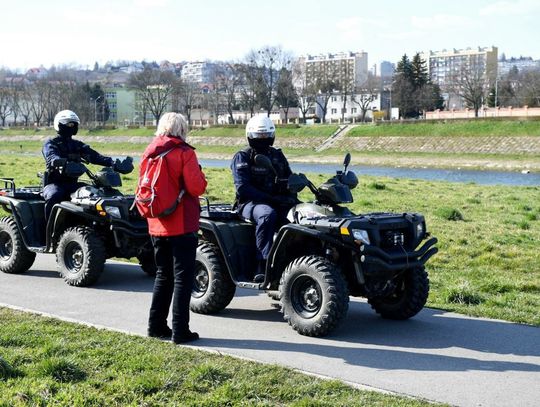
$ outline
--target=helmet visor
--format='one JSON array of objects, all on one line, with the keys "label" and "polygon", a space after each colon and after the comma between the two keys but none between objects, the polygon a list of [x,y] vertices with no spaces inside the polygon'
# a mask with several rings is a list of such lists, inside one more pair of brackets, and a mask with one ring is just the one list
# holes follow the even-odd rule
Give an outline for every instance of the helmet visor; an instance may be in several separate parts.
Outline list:
[{"label": "helmet visor", "polygon": [[67,127],[72,128],[78,125],[78,123],[76,122],[71,121],[66,123],[60,123]]},{"label": "helmet visor", "polygon": [[249,132],[248,134],[248,138],[253,139],[263,139],[274,138],[274,134],[275,132],[271,131],[273,132]]}]

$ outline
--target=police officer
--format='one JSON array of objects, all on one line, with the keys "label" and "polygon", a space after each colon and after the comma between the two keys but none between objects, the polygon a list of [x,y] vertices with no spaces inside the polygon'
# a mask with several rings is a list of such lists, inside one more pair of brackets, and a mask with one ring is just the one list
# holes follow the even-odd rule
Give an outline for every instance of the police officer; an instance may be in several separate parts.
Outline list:
[{"label": "police officer", "polygon": [[[272,147],[275,137],[275,127],[273,123],[267,116],[259,115],[251,118],[246,125],[246,136],[249,147],[236,153],[233,158],[231,166],[236,192],[236,202],[239,214],[245,219],[249,219],[255,223],[257,258],[258,263],[256,274],[253,281],[259,283],[264,282],[264,271],[273,240],[274,233],[278,227],[287,222],[286,215],[291,206],[297,202],[296,195],[286,191],[286,181],[291,172],[289,164],[281,150]],[[259,153],[269,158],[276,173],[270,168],[256,164],[254,158]]]},{"label": "police officer", "polygon": [[111,167],[116,171],[129,174],[133,168],[131,161],[127,159],[114,161],[111,157],[103,156],[82,142],[71,137],[77,134],[80,122],[79,118],[73,111],[63,110],[56,114],[54,121],[54,128],[57,132],[57,136],[46,141],[42,151],[46,164],[46,170],[44,182],[43,196],[45,200],[45,216],[47,220],[54,205],[62,201],[70,199],[70,194],[76,191],[79,186],[78,179],[86,170],[81,160],[94,164]]}]

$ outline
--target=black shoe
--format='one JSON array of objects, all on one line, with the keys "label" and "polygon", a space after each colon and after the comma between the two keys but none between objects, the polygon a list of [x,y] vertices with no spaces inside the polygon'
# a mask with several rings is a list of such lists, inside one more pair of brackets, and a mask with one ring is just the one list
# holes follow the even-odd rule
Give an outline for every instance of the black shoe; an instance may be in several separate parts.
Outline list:
[{"label": "black shoe", "polygon": [[154,329],[148,328],[147,335],[150,337],[152,337],[166,340],[171,339],[172,335],[172,329],[167,326],[164,327],[160,329]]},{"label": "black shoe", "polygon": [[180,336],[176,336],[172,337],[172,341],[176,344],[186,343],[189,342],[194,341],[199,339],[199,337],[198,333],[194,332],[188,331],[188,333]]},{"label": "black shoe", "polygon": [[255,283],[259,284],[263,283],[265,279],[265,275],[263,274],[256,274],[253,279],[253,283]]}]

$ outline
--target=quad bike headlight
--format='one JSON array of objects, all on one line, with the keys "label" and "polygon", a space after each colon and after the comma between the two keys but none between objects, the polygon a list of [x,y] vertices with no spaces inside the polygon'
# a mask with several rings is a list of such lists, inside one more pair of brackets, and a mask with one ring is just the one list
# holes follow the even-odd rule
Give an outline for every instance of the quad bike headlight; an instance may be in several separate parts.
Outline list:
[{"label": "quad bike headlight", "polygon": [[352,234],[354,239],[361,242],[365,244],[370,244],[370,241],[368,233],[366,230],[358,229],[352,229]]},{"label": "quad bike headlight", "polygon": [[424,227],[423,223],[418,223],[416,227],[416,235],[419,237],[423,236],[424,232]]},{"label": "quad bike headlight", "polygon": [[115,218],[121,218],[121,215],[120,208],[112,206],[105,206],[104,209],[106,213]]}]

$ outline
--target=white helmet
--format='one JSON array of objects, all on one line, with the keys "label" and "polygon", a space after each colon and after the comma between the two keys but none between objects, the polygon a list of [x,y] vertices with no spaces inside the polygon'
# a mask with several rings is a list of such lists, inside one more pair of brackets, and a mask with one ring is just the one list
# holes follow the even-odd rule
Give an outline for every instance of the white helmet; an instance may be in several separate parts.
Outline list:
[{"label": "white helmet", "polygon": [[59,124],[61,124],[65,125],[68,123],[73,122],[79,124],[80,124],[80,120],[76,113],[70,110],[64,110],[57,113],[54,119],[54,129],[59,132]]},{"label": "white helmet", "polygon": [[275,126],[271,119],[264,115],[258,115],[253,117],[247,122],[246,129],[246,136],[248,140],[261,139],[274,139],[275,135]]}]

